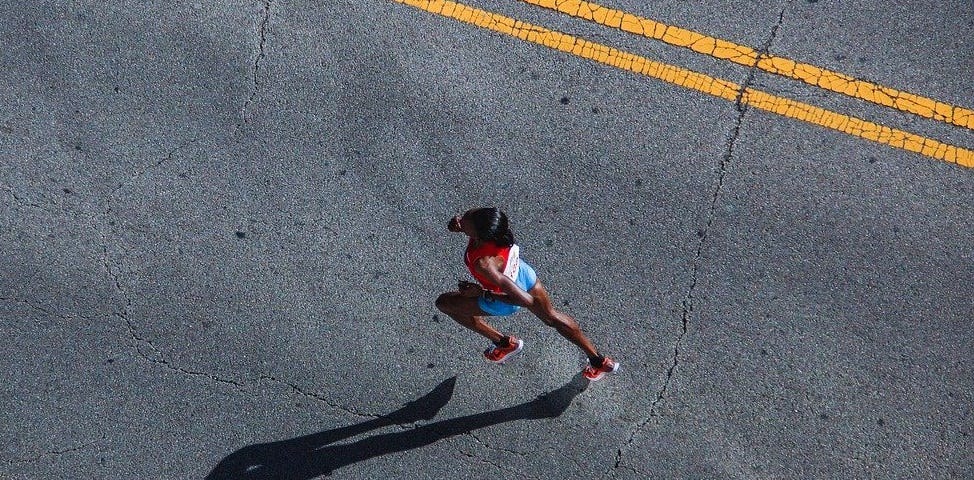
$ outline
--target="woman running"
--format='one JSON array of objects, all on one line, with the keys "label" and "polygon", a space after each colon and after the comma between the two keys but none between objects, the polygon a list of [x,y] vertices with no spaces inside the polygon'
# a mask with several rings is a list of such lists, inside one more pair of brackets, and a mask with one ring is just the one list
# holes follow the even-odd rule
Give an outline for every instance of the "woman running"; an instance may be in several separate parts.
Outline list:
[{"label": "woman running", "polygon": [[501,363],[522,349],[525,342],[511,334],[502,334],[485,321],[484,316],[508,316],[524,307],[581,349],[589,358],[589,365],[584,368],[583,375],[593,382],[618,370],[620,364],[600,354],[572,317],[555,309],[546,290],[538,280],[534,269],[519,258],[519,248],[515,243],[506,214],[495,208],[471,209],[447,222],[450,232],[462,232],[469,237],[464,259],[467,267],[478,283],[459,281],[458,291],[445,293],[436,299],[436,307],[460,324],[480,334],[490,340],[494,346],[485,350],[484,355],[489,362]]}]

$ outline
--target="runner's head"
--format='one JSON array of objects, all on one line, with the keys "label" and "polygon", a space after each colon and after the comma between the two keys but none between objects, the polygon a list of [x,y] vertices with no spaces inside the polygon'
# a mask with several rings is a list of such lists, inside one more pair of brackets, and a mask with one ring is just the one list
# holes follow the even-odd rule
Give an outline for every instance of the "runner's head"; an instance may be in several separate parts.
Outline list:
[{"label": "runner's head", "polygon": [[[515,243],[513,233],[510,229],[508,218],[503,212],[496,208],[481,208],[469,210],[462,215],[462,222],[464,226],[469,225],[469,229],[464,227],[463,231],[469,235],[477,239],[490,241],[501,246],[510,246]],[[476,235],[470,235],[472,233]]]}]

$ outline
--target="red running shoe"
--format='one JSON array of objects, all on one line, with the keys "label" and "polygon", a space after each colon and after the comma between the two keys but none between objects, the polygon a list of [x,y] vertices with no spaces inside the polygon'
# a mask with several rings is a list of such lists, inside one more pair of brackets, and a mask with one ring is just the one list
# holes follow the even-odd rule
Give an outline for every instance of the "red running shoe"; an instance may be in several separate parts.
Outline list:
[{"label": "red running shoe", "polygon": [[484,356],[487,361],[493,363],[502,363],[505,361],[511,356],[519,352],[523,348],[524,342],[516,337],[512,336],[508,337],[508,347],[492,346],[484,351]]},{"label": "red running shoe", "polygon": [[617,372],[620,366],[619,363],[605,356],[602,366],[597,368],[592,366],[590,364],[585,367],[582,372],[585,378],[589,379],[591,381],[597,381],[603,378],[606,374]]}]

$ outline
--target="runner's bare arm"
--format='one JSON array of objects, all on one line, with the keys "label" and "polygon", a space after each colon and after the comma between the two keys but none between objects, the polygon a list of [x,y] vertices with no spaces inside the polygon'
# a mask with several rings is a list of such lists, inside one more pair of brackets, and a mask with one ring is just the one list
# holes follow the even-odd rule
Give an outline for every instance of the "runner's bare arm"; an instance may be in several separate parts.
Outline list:
[{"label": "runner's bare arm", "polygon": [[503,290],[503,294],[491,293],[495,298],[503,302],[524,307],[530,307],[533,303],[534,299],[530,294],[522,289],[512,280],[503,274],[502,268],[505,260],[501,257],[484,257],[478,259],[474,267],[477,271]]}]

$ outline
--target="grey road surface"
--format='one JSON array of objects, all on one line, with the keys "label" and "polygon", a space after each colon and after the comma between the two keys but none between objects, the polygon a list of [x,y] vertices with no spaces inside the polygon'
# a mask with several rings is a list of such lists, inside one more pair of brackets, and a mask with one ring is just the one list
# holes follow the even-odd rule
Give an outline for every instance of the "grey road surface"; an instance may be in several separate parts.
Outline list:
[{"label": "grey road surface", "polygon": [[[529,478],[974,478],[974,296],[974,171],[620,70],[388,0],[313,2],[294,1],[96,2],[4,2],[0,7],[0,345],[0,478],[12,479]],[[820,1],[680,2],[613,0],[613,7],[967,108],[974,108],[974,8],[969,1],[859,2]],[[578,375],[585,360],[581,352],[527,312],[491,321],[526,340],[525,351],[505,366],[487,365],[480,354],[488,343],[435,309],[434,298],[469,277],[460,260],[466,240],[445,230],[447,218],[468,207],[498,205],[510,215],[518,243],[561,309],[574,316],[601,350],[623,364],[619,374],[588,386]],[[643,56],[973,149],[974,131],[870,104],[510,0],[470,4],[632,51]]]}]

